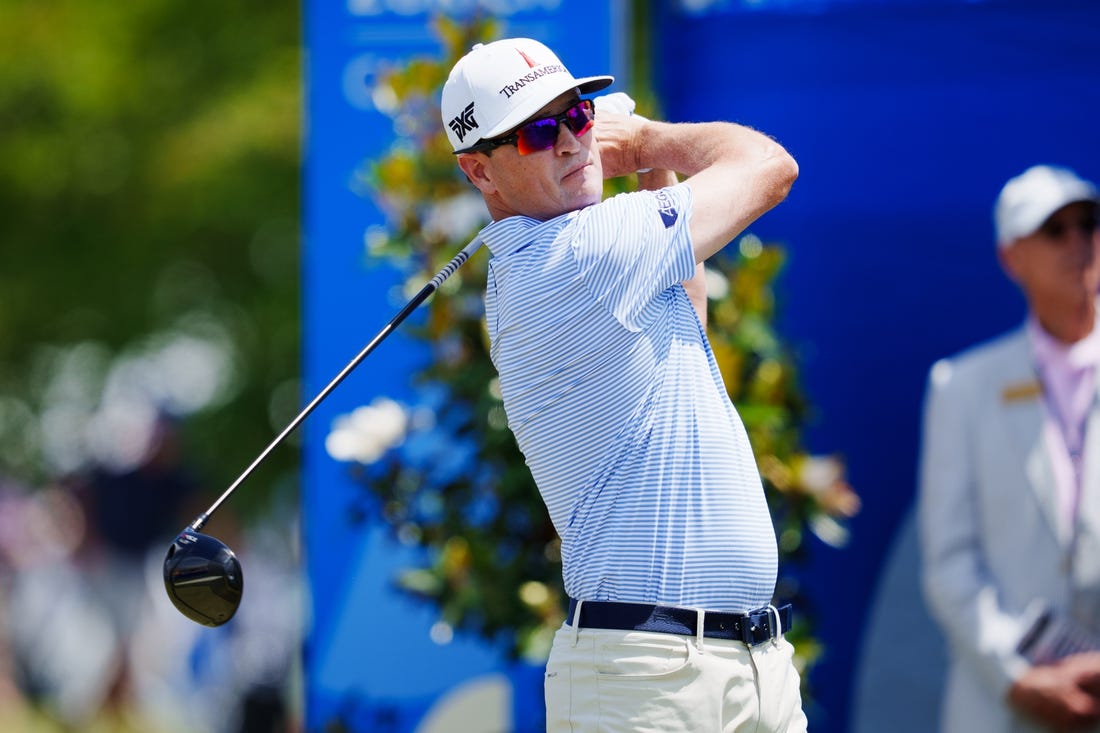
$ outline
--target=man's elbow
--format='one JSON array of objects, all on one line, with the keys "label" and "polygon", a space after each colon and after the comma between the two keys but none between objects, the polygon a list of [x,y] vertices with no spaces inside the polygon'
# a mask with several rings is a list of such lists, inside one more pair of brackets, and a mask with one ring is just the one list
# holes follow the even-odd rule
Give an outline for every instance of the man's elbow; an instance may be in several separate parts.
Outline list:
[{"label": "man's elbow", "polygon": [[777,205],[786,198],[799,174],[799,167],[797,161],[783,148],[776,143],[766,158],[767,175],[771,185],[769,187],[773,198],[772,205]]}]

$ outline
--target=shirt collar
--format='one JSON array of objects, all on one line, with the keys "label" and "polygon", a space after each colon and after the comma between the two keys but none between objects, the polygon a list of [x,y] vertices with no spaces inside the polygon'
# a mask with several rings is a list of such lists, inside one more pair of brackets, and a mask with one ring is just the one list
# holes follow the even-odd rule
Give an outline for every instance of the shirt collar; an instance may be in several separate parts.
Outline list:
[{"label": "shirt collar", "polygon": [[1040,368],[1056,368],[1077,370],[1100,365],[1100,329],[1095,324],[1092,331],[1084,338],[1072,344],[1062,343],[1044,330],[1033,314],[1029,314],[1026,323],[1026,327],[1037,363]]},{"label": "shirt collar", "polygon": [[502,256],[510,254],[529,244],[542,235],[541,228],[560,229],[568,219],[576,216],[579,212],[573,211],[545,221],[518,215],[491,222],[481,230],[480,235],[493,256]]}]

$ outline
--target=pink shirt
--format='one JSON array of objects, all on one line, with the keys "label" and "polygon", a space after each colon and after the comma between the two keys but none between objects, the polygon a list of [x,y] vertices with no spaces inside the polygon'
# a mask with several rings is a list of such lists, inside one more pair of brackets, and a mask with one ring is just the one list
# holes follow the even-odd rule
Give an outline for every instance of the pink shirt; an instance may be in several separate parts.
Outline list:
[{"label": "pink shirt", "polygon": [[1066,537],[1072,535],[1081,491],[1081,469],[1087,417],[1096,397],[1096,367],[1100,362],[1100,329],[1096,328],[1081,341],[1067,345],[1050,336],[1031,315],[1026,326],[1033,350],[1040,379],[1043,385],[1046,410],[1044,431],[1054,470],[1059,514]]}]

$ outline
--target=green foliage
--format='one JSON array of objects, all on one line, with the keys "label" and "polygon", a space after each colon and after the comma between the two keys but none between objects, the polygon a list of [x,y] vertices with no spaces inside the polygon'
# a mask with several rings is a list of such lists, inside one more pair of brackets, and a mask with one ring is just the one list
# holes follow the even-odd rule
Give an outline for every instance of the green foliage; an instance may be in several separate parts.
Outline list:
[{"label": "green foliage", "polygon": [[[0,5],[0,205],[4,213],[0,228],[5,264],[0,270],[0,466],[0,470],[36,484],[67,467],[60,445],[72,446],[99,403],[105,380],[122,359],[155,353],[159,347],[187,336],[218,347],[226,358],[217,390],[185,426],[193,456],[214,488],[227,484],[270,439],[272,424],[282,425],[297,405],[298,285],[297,281],[300,62],[298,3],[152,1],[137,3],[13,0]],[[265,476],[288,476],[293,456],[274,455]],[[262,502],[268,492],[249,492],[251,503]]]},{"label": "green foliage", "polygon": [[[404,541],[430,549],[428,563],[402,573],[399,584],[436,605],[444,622],[506,641],[516,655],[541,660],[564,614],[558,539],[506,422],[481,316],[487,256],[476,256],[445,284],[445,294],[430,301],[428,318],[417,332],[432,353],[414,379],[425,389],[442,387],[444,395],[431,401],[432,418],[420,432],[433,434],[428,453],[392,450],[377,461],[356,469],[364,487],[381,500],[384,517]],[[796,363],[774,327],[774,282],[784,263],[784,250],[747,234],[709,263],[709,334],[730,395],[741,414],[753,444],[780,539],[781,564],[786,570],[804,549],[804,530],[818,531],[827,541],[843,541],[843,526],[833,518],[852,515],[859,503],[845,482],[839,461],[808,456],[798,440],[809,409],[799,390]],[[392,93],[395,129],[419,131],[401,136],[388,154],[371,164],[366,182],[390,217],[389,231],[375,242],[375,254],[415,265],[410,283],[423,283],[485,223],[484,208],[480,220],[433,231],[431,224],[444,212],[462,211],[459,200],[481,205],[480,197],[459,174],[442,131],[435,102],[444,73],[473,43],[495,37],[495,28],[485,20],[463,25],[442,19],[437,25],[444,48],[442,58],[393,69],[382,81]],[[805,665],[817,654],[810,620],[804,618],[791,636]],[[469,458],[458,470],[440,471],[439,465],[455,453]],[[779,594],[798,594],[795,582],[781,577]],[[418,126],[403,118],[410,109],[432,121]]]}]

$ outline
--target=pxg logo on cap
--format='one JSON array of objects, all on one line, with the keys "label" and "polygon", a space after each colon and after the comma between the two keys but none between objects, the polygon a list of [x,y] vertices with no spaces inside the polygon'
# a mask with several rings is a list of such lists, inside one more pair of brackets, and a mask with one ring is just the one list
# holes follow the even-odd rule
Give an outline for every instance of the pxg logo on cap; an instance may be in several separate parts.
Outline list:
[{"label": "pxg logo on cap", "polygon": [[610,76],[575,78],[552,51],[540,42],[526,38],[513,38],[475,45],[453,68],[443,88],[441,104],[441,117],[454,152],[462,152],[480,141],[506,133],[534,115],[543,107],[565,92],[576,89],[583,94],[597,91],[611,84],[615,80]]},{"label": "pxg logo on cap", "polygon": [[471,102],[459,115],[451,119],[448,124],[451,130],[460,142],[464,141],[466,134],[474,130],[479,126],[474,116],[474,102]]}]

